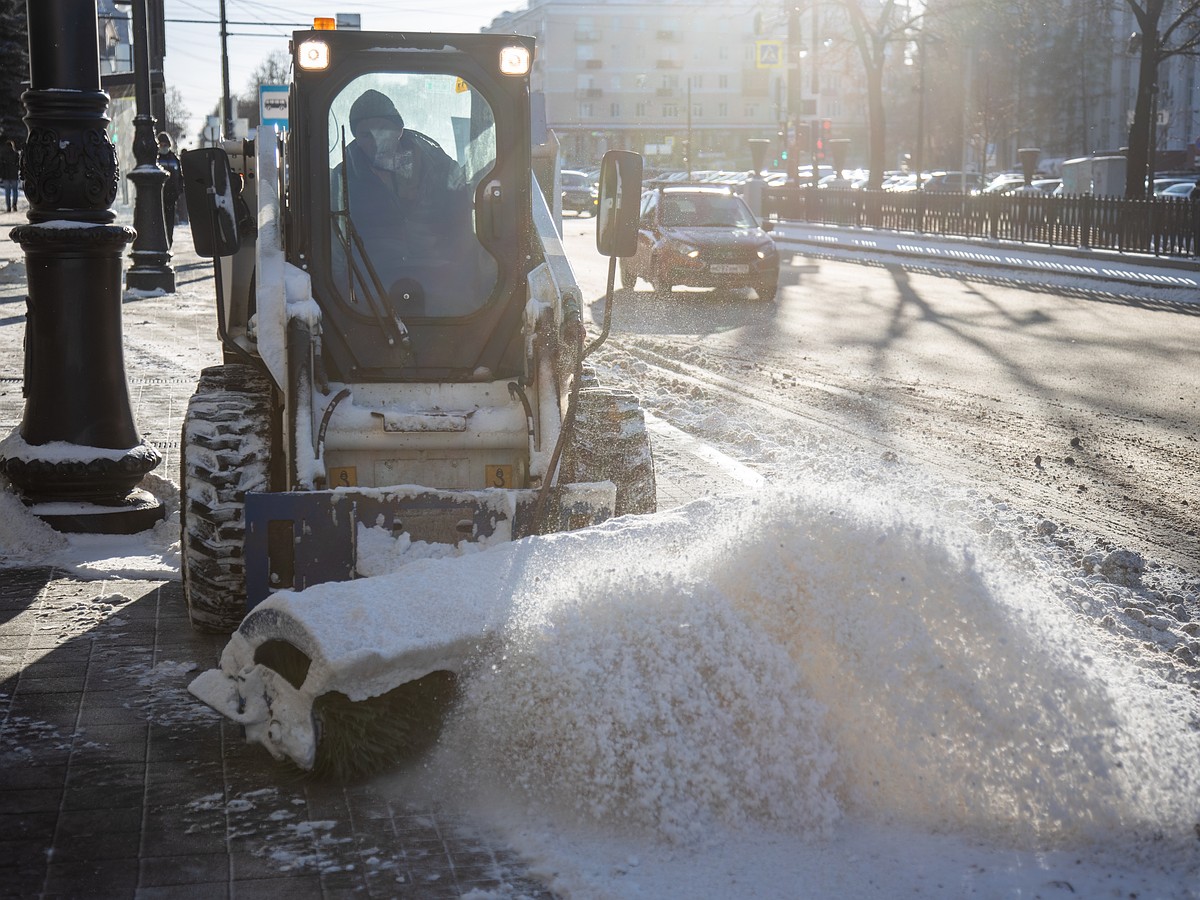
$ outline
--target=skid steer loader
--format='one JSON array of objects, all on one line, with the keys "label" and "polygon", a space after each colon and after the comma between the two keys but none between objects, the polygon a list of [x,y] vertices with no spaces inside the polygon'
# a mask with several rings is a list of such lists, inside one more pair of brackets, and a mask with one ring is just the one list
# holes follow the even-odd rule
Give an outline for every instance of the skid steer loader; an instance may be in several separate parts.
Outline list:
[{"label": "skid steer loader", "polygon": [[[315,646],[314,631],[272,607],[273,594],[356,578],[360,540],[367,528],[439,545],[504,541],[655,510],[654,467],[642,412],[633,394],[599,386],[582,361],[608,333],[616,257],[633,252],[640,190],[641,158],[616,150],[604,158],[596,246],[610,258],[606,320],[601,335],[587,344],[581,298],[548,205],[533,175],[529,77],[534,39],[510,35],[395,34],[313,29],[293,33],[288,131],[184,153],[182,166],[197,252],[215,258],[218,328],[225,364],[204,370],[183,422],[181,476],[182,573],[190,620],[197,630],[235,633],[218,667],[195,680],[192,693],[246,727],[247,735],[307,769],[322,768],[320,744],[356,744],[353,754],[332,750],[332,768],[346,774],[381,762],[361,759],[366,740],[336,735],[340,726],[361,730],[363,721],[404,732],[397,742],[417,752],[432,733],[453,690],[453,661],[425,674],[397,664],[394,676],[368,688],[327,691],[340,662]],[[298,718],[282,737],[276,705]]]}]

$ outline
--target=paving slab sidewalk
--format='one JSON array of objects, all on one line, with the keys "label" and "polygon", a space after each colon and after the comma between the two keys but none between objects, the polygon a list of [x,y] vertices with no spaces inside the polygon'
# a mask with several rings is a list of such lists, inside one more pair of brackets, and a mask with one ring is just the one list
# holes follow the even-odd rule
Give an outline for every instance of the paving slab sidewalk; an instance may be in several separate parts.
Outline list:
[{"label": "paving slab sidewalk", "polygon": [[[84,581],[48,568],[0,568],[0,898],[298,898],[369,897],[458,898],[478,891],[481,897],[552,898],[514,853],[472,822],[429,803],[410,803],[394,774],[347,786],[311,781],[243,740],[240,729],[200,705],[185,690],[197,670],[214,666],[226,639],[198,634],[189,627],[179,581],[116,580]],[[210,264],[193,253],[187,228],[177,230],[173,261],[180,287],[176,295],[124,298],[125,365],[135,419],[144,438],[164,452],[157,474],[175,481],[181,418],[201,367],[218,361]],[[26,220],[23,213],[0,215],[0,432],[6,434],[20,422],[25,300],[23,253],[6,237],[9,228]]]}]

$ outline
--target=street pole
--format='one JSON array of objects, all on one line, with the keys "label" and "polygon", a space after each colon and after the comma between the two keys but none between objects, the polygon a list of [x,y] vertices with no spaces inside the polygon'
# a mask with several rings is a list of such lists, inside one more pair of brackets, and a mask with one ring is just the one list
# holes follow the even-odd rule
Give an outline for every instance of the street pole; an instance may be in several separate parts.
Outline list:
[{"label": "street pole", "polygon": [[151,113],[150,60],[147,0],[132,0],[135,59],[135,105],[133,150],[136,166],[127,176],[135,186],[134,227],[137,233],[130,252],[133,264],[126,275],[126,287],[132,290],[161,291],[169,294],[175,292],[175,274],[169,263],[171,256],[168,250],[163,204],[163,186],[169,176],[157,163],[156,121]]},{"label": "street pole", "polygon": [[692,128],[692,78],[689,74],[687,78],[687,120],[686,118],[687,136],[685,142],[685,155],[686,159],[688,180],[691,181],[693,168],[692,159],[692,141],[693,137]]},{"label": "street pole", "polygon": [[915,162],[917,191],[923,191],[924,187],[922,178],[925,137],[924,131],[926,110],[926,58],[927,44],[923,29],[918,43],[919,67],[918,79],[919,83],[917,134],[914,163]]},{"label": "street pole", "polygon": [[234,137],[233,119],[229,78],[229,64],[227,43],[228,27],[226,12],[226,0],[220,0],[219,5],[222,81],[223,138],[230,139]]},{"label": "street pole", "polygon": [[22,96],[28,133],[21,171],[29,204],[28,221],[9,232],[26,254],[27,299],[23,391],[26,403],[19,429],[0,443],[0,468],[35,514],[60,531],[125,534],[145,530],[163,517],[163,508],[154,496],[135,486],[161,462],[161,453],[141,440],[133,420],[123,362],[121,320],[122,250],[135,235],[130,227],[112,224],[119,179],[116,154],[108,135],[108,95],[100,89],[96,0],[39,0],[27,4],[30,88]]}]

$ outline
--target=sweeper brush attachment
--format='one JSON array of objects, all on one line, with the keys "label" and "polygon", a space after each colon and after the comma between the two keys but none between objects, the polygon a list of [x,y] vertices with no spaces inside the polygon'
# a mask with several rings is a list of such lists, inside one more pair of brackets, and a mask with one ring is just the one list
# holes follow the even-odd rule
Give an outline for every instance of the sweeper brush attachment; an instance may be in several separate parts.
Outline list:
[{"label": "sweeper brush attachment", "polygon": [[338,691],[325,694],[314,701],[313,714],[317,735],[317,751],[311,773],[314,777],[345,782],[367,777],[380,771],[417,760],[436,745],[446,715],[455,698],[457,679],[452,673],[438,671],[403,685],[378,697],[356,702]]},{"label": "sweeper brush attachment", "polygon": [[[339,691],[330,691],[316,698],[311,705],[316,754],[309,774],[316,778],[344,782],[361,779],[388,768],[413,762],[433,748],[437,741],[446,715],[456,696],[457,677],[449,671],[435,671],[374,697],[356,701]],[[310,666],[310,661],[290,644],[282,641],[269,641],[260,646],[255,658],[296,687],[302,685]]]},{"label": "sweeper brush attachment", "polygon": [[414,760],[435,745],[443,722],[455,699],[458,677],[509,617],[510,574],[529,565],[530,546],[516,541],[463,557],[414,561],[394,574],[371,579],[316,585],[302,592],[279,591],[250,612],[225,647],[218,667],[202,673],[188,686],[191,693],[226,717],[243,726],[247,741],[263,744],[276,759],[290,760],[306,772],[346,780]]}]

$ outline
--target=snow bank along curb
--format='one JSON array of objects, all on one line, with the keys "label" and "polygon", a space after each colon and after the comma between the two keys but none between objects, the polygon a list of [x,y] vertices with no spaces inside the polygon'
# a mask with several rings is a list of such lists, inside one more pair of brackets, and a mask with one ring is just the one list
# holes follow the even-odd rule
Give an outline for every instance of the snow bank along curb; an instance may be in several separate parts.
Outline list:
[{"label": "snow bank along curb", "polygon": [[779,244],[809,246],[835,251],[854,250],[931,261],[940,261],[999,268],[1038,271],[1048,274],[1083,276],[1103,280],[1146,285],[1193,288],[1200,287],[1200,263],[1190,260],[1075,248],[996,241],[975,241],[967,239],[843,226],[819,225],[781,220],[773,234]]}]

